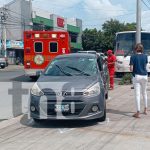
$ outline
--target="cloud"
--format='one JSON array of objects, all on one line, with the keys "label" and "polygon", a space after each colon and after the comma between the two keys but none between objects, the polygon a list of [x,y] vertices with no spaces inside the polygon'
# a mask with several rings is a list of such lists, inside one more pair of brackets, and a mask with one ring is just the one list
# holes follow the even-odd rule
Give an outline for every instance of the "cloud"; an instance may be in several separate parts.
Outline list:
[{"label": "cloud", "polygon": [[150,16],[150,10],[146,10],[148,11],[143,11],[141,17],[142,15],[141,19],[142,29],[149,31],[150,31],[150,18],[147,16]]},{"label": "cloud", "polygon": [[114,17],[116,16],[125,14],[127,11],[127,10],[123,8],[120,4],[113,5],[110,0],[84,0],[85,4],[85,9],[90,16],[95,16],[101,18],[106,18],[110,17],[108,18]]},{"label": "cloud", "polygon": [[36,1],[37,0],[33,1],[33,6],[38,7],[42,9],[46,10],[50,12],[52,12],[56,14],[64,14],[69,9],[71,13],[71,9],[75,7],[74,6],[83,1],[81,0],[58,0],[52,1],[48,0],[44,0],[44,3],[43,0],[38,0]]}]

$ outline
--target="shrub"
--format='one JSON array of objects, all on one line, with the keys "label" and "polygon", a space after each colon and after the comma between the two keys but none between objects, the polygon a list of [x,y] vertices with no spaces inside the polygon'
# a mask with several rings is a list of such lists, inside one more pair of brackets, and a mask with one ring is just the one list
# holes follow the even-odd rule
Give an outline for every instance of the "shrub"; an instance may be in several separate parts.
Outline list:
[{"label": "shrub", "polygon": [[127,84],[126,85],[133,83],[132,82],[132,74],[130,73],[125,73],[120,82],[118,83],[121,85]]}]

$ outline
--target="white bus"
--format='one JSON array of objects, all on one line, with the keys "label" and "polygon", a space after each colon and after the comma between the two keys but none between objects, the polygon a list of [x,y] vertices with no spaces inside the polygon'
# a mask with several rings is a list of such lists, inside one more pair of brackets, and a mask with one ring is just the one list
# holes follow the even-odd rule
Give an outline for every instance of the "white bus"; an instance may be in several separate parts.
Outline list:
[{"label": "white bus", "polygon": [[[134,49],[136,40],[136,31],[126,31],[122,32],[118,32],[116,33],[115,48],[115,54],[117,59],[116,64],[116,75],[125,73],[130,72],[130,68],[129,64],[130,60],[130,56],[134,53]],[[148,62],[147,69],[150,74],[150,32],[142,31],[141,32],[141,43],[143,44],[144,48],[144,53],[148,55]]]}]

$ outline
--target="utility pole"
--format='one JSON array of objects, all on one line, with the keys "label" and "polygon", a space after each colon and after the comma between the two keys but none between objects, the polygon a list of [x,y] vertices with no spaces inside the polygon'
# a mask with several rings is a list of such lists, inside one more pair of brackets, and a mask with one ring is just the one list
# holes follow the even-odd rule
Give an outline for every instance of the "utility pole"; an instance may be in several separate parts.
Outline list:
[{"label": "utility pole", "polygon": [[6,45],[6,38],[7,40],[6,33],[6,21],[8,16],[6,14],[6,9],[3,7],[1,10],[0,15],[1,29],[2,30],[1,33],[1,38],[2,44],[1,49],[1,53],[3,53],[5,57],[7,57],[7,53],[6,48],[7,50]]},{"label": "utility pole", "polygon": [[139,43],[141,43],[141,0],[137,0],[137,4],[136,13],[136,44]]}]

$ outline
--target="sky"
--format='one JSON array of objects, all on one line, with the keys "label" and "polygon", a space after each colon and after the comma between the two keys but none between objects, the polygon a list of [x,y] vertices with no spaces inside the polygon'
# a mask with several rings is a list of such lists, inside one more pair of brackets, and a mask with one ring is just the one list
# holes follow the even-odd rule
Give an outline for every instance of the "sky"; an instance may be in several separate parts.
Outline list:
[{"label": "sky", "polygon": [[[34,8],[43,10],[48,12],[51,14],[57,14],[67,18],[77,18],[82,19],[83,23],[83,29],[88,28],[94,29],[93,28],[101,29],[103,23],[111,19],[116,19],[120,21],[122,23],[129,23],[136,22],[136,1],[138,0],[32,0],[32,4]],[[150,29],[150,0],[141,0],[141,4],[142,14],[141,21],[142,29],[149,31]],[[0,6],[6,4],[12,0],[0,0]]]}]

